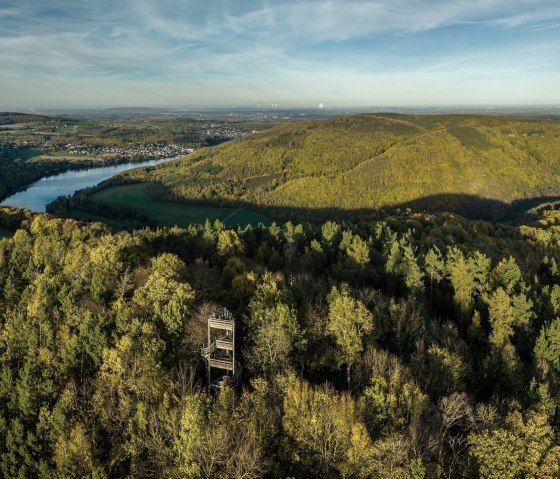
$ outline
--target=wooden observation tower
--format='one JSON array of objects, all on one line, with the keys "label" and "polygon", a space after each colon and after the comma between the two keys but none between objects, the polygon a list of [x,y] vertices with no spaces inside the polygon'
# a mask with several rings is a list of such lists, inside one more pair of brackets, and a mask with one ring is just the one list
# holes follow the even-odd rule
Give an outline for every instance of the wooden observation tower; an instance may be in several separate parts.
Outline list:
[{"label": "wooden observation tower", "polygon": [[[233,387],[238,383],[241,371],[241,365],[235,359],[235,322],[231,314],[226,308],[218,312],[212,313],[208,318],[208,342],[206,347],[202,348],[201,353],[207,365],[208,389],[214,388],[219,389],[229,386]],[[218,370],[219,374],[213,374],[213,370]]]}]

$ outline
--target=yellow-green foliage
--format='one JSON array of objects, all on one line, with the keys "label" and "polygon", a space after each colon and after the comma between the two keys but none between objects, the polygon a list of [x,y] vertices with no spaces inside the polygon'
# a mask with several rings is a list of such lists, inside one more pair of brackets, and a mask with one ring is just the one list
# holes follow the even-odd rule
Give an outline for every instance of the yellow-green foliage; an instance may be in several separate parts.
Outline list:
[{"label": "yellow-green foliage", "polygon": [[452,202],[451,195],[466,195],[509,203],[520,198],[544,196],[560,190],[560,127],[558,122],[463,115],[434,116],[374,115],[358,115],[323,121],[303,121],[280,126],[237,141],[201,150],[177,162],[150,171],[126,173],[130,176],[163,184],[160,195],[192,200],[242,202],[268,207],[311,208],[376,209],[436,196],[430,205],[460,211]]},{"label": "yellow-green foliage", "polygon": [[531,210],[530,213],[528,224],[524,224],[520,226],[520,230],[523,235],[544,244],[554,244],[558,245],[560,242],[560,202],[556,201],[549,203],[544,203]]}]

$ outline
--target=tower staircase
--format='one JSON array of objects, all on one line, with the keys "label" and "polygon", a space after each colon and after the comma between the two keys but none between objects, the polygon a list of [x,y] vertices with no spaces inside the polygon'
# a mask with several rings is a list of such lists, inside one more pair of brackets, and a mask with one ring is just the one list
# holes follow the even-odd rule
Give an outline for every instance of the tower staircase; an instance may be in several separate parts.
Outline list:
[{"label": "tower staircase", "polygon": [[[232,387],[237,385],[239,381],[241,373],[241,365],[235,358],[235,322],[231,314],[226,308],[217,312],[211,314],[208,318],[208,338],[207,345],[201,349],[201,354],[207,365],[208,389],[214,388],[218,390],[227,386]],[[218,374],[214,373],[218,370]]]}]

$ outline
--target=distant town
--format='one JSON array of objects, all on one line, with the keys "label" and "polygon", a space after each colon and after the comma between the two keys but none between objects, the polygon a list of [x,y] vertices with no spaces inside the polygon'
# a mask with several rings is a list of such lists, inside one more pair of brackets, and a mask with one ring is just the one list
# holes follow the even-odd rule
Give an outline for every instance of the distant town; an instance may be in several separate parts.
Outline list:
[{"label": "distant town", "polygon": [[188,154],[193,152],[194,148],[174,144],[164,145],[151,144],[139,146],[119,147],[110,146],[106,147],[97,147],[85,144],[75,143],[68,143],[61,148],[59,145],[54,145],[49,141],[17,140],[12,142],[0,141],[0,154],[7,153],[11,150],[15,151],[23,147],[37,148],[42,150],[42,155],[49,156],[63,156],[64,154],[76,156],[103,157],[115,157],[126,159],[139,157],[149,159],[154,159]]}]

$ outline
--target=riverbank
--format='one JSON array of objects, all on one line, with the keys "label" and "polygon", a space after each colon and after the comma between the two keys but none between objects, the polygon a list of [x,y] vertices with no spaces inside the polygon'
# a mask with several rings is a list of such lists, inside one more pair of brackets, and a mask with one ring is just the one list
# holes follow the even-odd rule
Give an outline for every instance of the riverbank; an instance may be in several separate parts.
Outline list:
[{"label": "riverbank", "polygon": [[97,185],[110,177],[127,170],[140,167],[155,166],[159,164],[179,158],[172,157],[139,162],[128,162],[111,165],[93,166],[89,164],[82,168],[74,167],[68,170],[43,177],[21,188],[13,194],[5,197],[0,204],[6,206],[27,208],[32,211],[45,212],[46,206],[60,196],[70,196],[79,190]]},{"label": "riverbank", "polygon": [[82,157],[70,159],[62,159],[54,157],[51,161],[25,161],[18,163],[18,165],[7,168],[8,165],[0,165],[0,204],[4,204],[7,199],[16,194],[27,190],[30,186],[44,178],[62,174],[69,172],[93,169],[127,164],[138,165],[151,161],[167,160],[181,157],[183,155],[175,155],[171,157],[165,157],[158,155],[153,155],[149,156],[139,156],[127,157],[123,156],[101,157],[94,157],[88,158]]}]

